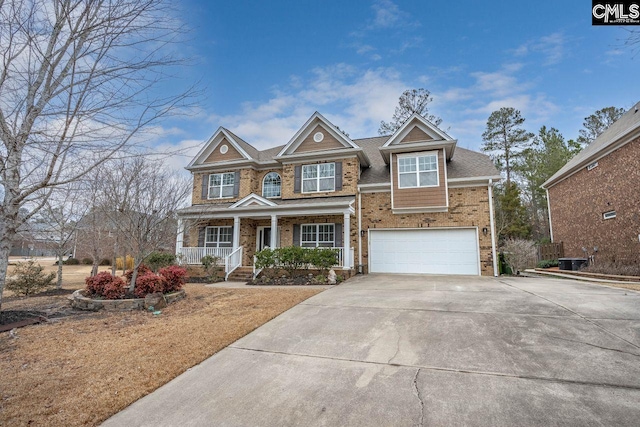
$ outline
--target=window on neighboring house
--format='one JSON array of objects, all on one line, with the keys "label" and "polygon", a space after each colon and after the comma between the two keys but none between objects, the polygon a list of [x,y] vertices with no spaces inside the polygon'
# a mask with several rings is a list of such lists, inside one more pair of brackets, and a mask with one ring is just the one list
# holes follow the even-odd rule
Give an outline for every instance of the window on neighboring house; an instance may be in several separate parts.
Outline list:
[{"label": "window on neighboring house", "polygon": [[317,192],[335,191],[335,163],[324,163],[326,164],[306,165],[302,165],[302,193]]},{"label": "window on neighboring house", "polygon": [[208,199],[222,198],[226,198],[233,197],[234,193],[234,189],[235,173],[231,172],[232,173],[211,174],[209,177]]},{"label": "window on neighboring house", "polygon": [[206,227],[205,240],[205,247],[232,247],[232,238],[233,234],[231,226],[225,226],[221,227]]},{"label": "window on neighboring house", "polygon": [[398,158],[398,168],[399,188],[430,187],[439,185],[437,154],[433,154],[414,156],[403,156]]},{"label": "window on neighboring house", "polygon": [[281,197],[281,178],[279,174],[275,172],[271,172],[266,174],[263,181],[263,197],[270,198],[274,198]]},{"label": "window on neighboring house", "polygon": [[598,162],[597,161],[592,163],[587,166],[587,171],[591,171],[592,170],[598,166]]},{"label": "window on neighboring house", "polygon": [[603,213],[603,219],[608,220],[606,219],[611,219],[616,218],[616,211],[614,210],[615,211],[610,211]]},{"label": "window on neighboring house", "polygon": [[334,247],[334,224],[303,224],[301,227],[301,247]]}]

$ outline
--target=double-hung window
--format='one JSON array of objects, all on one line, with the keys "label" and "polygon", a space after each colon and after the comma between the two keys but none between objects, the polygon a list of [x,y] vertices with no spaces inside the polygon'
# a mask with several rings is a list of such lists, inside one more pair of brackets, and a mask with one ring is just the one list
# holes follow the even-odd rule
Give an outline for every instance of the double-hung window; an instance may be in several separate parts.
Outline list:
[{"label": "double-hung window", "polygon": [[233,234],[231,226],[224,226],[220,227],[206,227],[205,240],[205,247],[232,247],[232,238]]},{"label": "double-hung window", "polygon": [[325,164],[305,165],[302,166],[302,193],[319,192],[324,192],[335,191],[335,163],[323,163]]},{"label": "double-hung window", "polygon": [[403,156],[398,158],[398,172],[399,188],[430,187],[439,185],[437,153],[423,155]]},{"label": "double-hung window", "polygon": [[209,199],[222,198],[226,198],[233,197],[234,193],[235,173],[231,172],[232,173],[227,173],[213,174],[209,175],[209,179],[208,196]]},{"label": "double-hung window", "polygon": [[301,227],[301,247],[334,247],[334,234],[335,228],[334,224],[303,224]]}]

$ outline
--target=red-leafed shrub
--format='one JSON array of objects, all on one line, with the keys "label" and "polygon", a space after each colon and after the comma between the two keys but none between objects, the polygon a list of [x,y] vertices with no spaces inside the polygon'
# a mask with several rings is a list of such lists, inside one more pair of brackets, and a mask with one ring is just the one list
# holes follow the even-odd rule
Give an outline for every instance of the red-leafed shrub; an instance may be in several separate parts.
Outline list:
[{"label": "red-leafed shrub", "polygon": [[137,277],[134,292],[135,295],[140,298],[144,298],[148,294],[159,292],[164,292],[165,285],[165,281],[163,277],[157,275],[152,273],[148,273]]},{"label": "red-leafed shrub", "polygon": [[175,265],[172,265],[167,267],[159,269],[159,274],[164,278],[165,284],[164,292],[166,293],[179,291],[185,283],[187,278],[187,272],[186,268]]},{"label": "red-leafed shrub", "polygon": [[[152,271],[149,267],[144,264],[141,264],[138,269],[136,281],[142,276],[152,273]],[[132,281],[131,280],[133,274],[133,270],[127,270],[124,275],[125,279],[126,280],[128,284]]]},{"label": "red-leafed shrub", "polygon": [[86,278],[85,280],[87,293],[92,296],[102,297],[106,299],[120,299],[124,297],[126,292],[126,285],[124,281],[121,277],[112,276],[109,272],[101,272],[95,276]]}]

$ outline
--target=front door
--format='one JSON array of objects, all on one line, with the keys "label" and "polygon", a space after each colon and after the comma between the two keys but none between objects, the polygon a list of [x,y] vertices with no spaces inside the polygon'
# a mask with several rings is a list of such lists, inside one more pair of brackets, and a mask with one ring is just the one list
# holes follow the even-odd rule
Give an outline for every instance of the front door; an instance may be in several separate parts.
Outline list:
[{"label": "front door", "polygon": [[[265,248],[271,246],[271,227],[257,227],[257,237],[256,252],[260,251]],[[280,233],[278,233],[277,240],[277,246],[281,245],[280,244]]]}]

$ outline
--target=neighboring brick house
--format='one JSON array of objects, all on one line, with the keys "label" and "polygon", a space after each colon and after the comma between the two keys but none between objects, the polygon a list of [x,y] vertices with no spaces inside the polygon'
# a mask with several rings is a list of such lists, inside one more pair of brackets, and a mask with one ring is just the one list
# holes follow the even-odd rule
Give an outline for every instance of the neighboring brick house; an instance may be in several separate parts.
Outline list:
[{"label": "neighboring brick house", "polygon": [[352,140],[320,114],[315,112],[286,145],[259,151],[225,128],[219,128],[186,168],[193,173],[192,206],[181,210],[177,249],[187,263],[199,263],[204,253],[224,257],[228,272],[239,266],[252,266],[254,254],[265,247],[299,246],[308,247],[324,246],[339,248],[341,268],[361,272],[381,272],[492,275],[496,272],[492,188],[501,177],[487,155],[456,147],[457,141],[419,115],[413,115],[394,135]]},{"label": "neighboring brick house", "polygon": [[596,258],[624,264],[635,264],[639,262],[640,244],[640,102],[628,111],[617,121],[543,184],[548,196],[551,234],[553,242],[563,242],[566,257],[581,257],[585,256],[584,247],[591,256],[597,247]]}]

